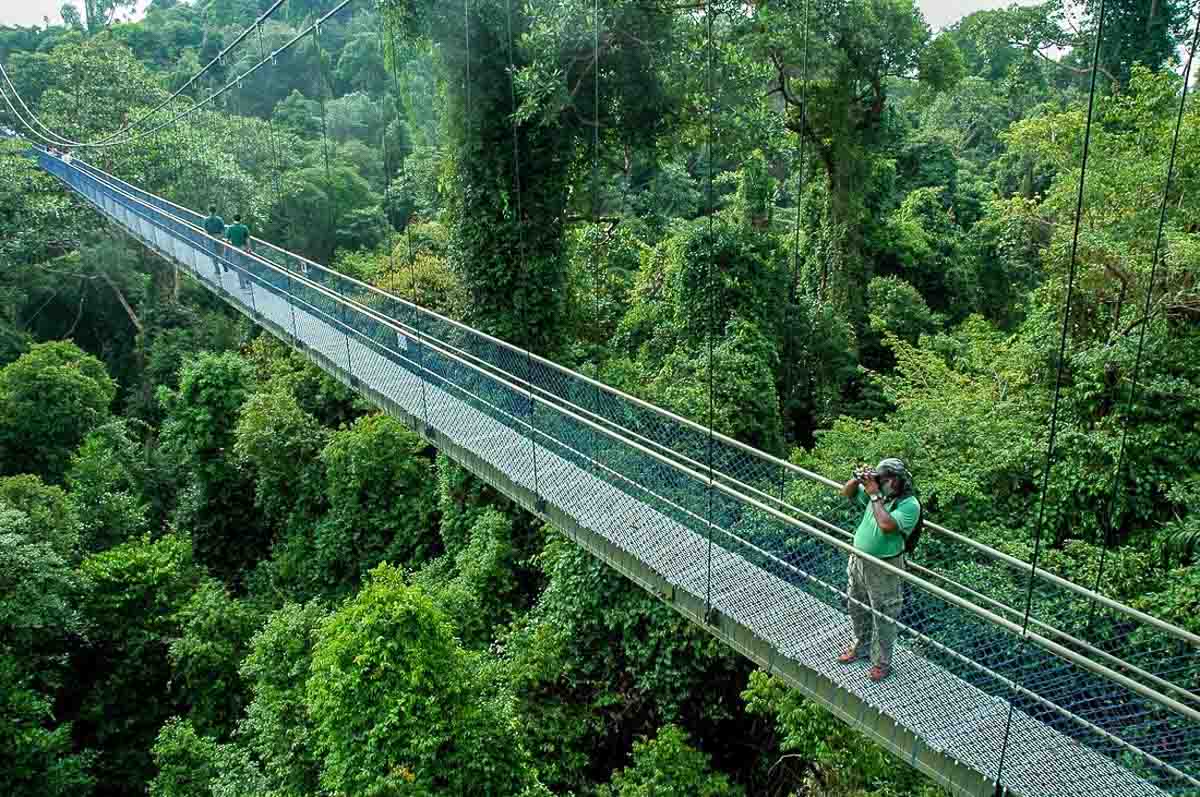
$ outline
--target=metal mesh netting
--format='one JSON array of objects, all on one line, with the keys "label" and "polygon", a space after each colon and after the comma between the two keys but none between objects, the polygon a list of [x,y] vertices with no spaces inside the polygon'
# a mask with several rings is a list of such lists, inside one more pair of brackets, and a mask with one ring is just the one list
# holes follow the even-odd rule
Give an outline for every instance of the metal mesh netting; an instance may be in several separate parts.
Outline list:
[{"label": "metal mesh netting", "polygon": [[929,533],[908,575],[893,678],[876,685],[832,658],[849,643],[845,588],[852,509],[819,478],[437,314],[255,239],[251,254],[210,238],[198,228],[201,217],[78,162],[69,165],[42,153],[38,161],[122,227],[337,372],[381,395],[546,501],[613,542],[672,582],[771,642],[779,654],[795,659],[909,727],[931,746],[1024,794],[1193,794],[1200,784],[1200,724],[1194,711],[1198,665],[1196,647],[1180,634],[1051,578],[1034,578],[1032,637],[1022,637],[1020,611],[1029,579],[1027,568],[947,532]]}]

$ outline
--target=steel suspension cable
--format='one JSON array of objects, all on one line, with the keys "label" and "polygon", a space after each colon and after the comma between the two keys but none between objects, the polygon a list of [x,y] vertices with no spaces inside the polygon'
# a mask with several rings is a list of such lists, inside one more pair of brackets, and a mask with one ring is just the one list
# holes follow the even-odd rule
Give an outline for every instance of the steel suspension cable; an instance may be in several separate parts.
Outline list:
[{"label": "steel suspension cable", "polygon": [[[598,167],[600,119],[599,108],[600,87],[599,74],[599,45],[600,25],[599,0],[593,0],[593,102],[591,176],[589,211],[591,216],[593,287],[594,311],[596,315],[596,326],[601,329],[601,274],[599,250],[600,246],[597,209],[598,195]],[[599,378],[600,361],[598,356],[594,363],[593,377]]]},{"label": "steel suspension cable", "polygon": [[[284,233],[284,239],[287,241],[289,229],[286,215],[284,211],[281,184],[283,165],[276,137],[273,121],[274,109],[270,108],[267,112],[268,140],[271,157],[273,162],[272,179],[272,184],[275,195],[276,206],[283,222],[281,228]],[[257,39],[259,47],[260,59],[265,59],[267,54],[261,25],[257,25]],[[267,70],[266,95],[271,96],[273,70]],[[273,60],[273,65],[277,65],[277,60]]]},{"label": "steel suspension cable", "polygon": [[472,85],[471,76],[471,57],[470,18],[470,0],[464,0],[464,31],[466,52],[465,65],[465,78],[464,89],[467,118],[464,122],[466,131],[469,136],[470,128],[470,119],[472,104],[471,89]]},{"label": "steel suspension cable", "polygon": [[[396,293],[396,284],[398,269],[396,258],[396,251],[398,244],[392,234],[395,230],[392,220],[391,187],[393,166],[388,141],[388,124],[385,94],[379,105],[379,112],[381,123],[381,142],[384,166],[384,197],[385,217],[389,228],[388,247],[388,275],[391,283],[392,293]],[[396,55],[394,29],[391,33],[391,59],[393,63],[392,75],[395,76],[395,88],[397,92],[397,124],[399,120],[399,88],[398,73],[395,67]],[[427,408],[425,397],[425,380],[418,380],[420,384],[423,418],[429,431]],[[388,55],[384,37],[384,24],[379,27],[379,45],[381,58],[387,59]],[[413,263],[410,231],[411,213],[405,230],[410,263]],[[413,266],[413,301],[417,304],[415,273]],[[385,82],[388,76],[387,64],[385,59]],[[418,349],[418,363],[421,363],[420,349]],[[418,346],[423,342],[418,337]]]},{"label": "steel suspension cable", "polygon": [[[77,143],[57,133],[44,125],[28,106],[16,88],[4,66],[0,62],[0,74],[12,95],[16,103],[20,105],[28,116],[30,121],[21,120],[31,131],[53,145],[66,147],[75,146]],[[44,131],[45,135],[36,132],[34,127]],[[79,123],[77,107],[76,114],[76,123]],[[78,92],[76,92],[76,99],[78,105]]]},{"label": "steel suspension cable", "polygon": [[[795,195],[794,250],[792,270],[785,309],[785,329],[787,348],[792,349],[794,337],[792,322],[794,314],[793,306],[797,303],[798,297],[801,221],[801,202],[804,188],[806,163],[805,156],[807,113],[807,91],[809,79],[808,57],[809,51],[809,22],[810,0],[804,0],[803,31],[802,78],[800,101],[800,131],[797,149],[797,173]],[[794,392],[793,368],[794,350],[785,359],[785,373],[784,380],[786,401],[784,405],[787,416],[791,417]],[[815,318],[810,318],[808,326],[809,346],[805,353],[807,363],[810,354],[815,325]],[[786,478],[782,468],[780,474],[780,500],[784,500]],[[806,368],[810,378],[810,396],[812,384],[812,368]],[[787,79],[781,75],[781,80]]]},{"label": "steel suspension cable", "polygon": [[[1034,538],[1034,548],[1027,584],[1019,647],[1022,652],[1028,643],[1028,627],[1032,610],[1034,579],[1042,548],[1042,539],[1051,473],[1054,465],[1055,444],[1058,428],[1058,416],[1066,360],[1077,265],[1078,247],[1094,110],[1099,56],[1103,35],[1107,1],[1100,0],[1096,37],[1093,50],[1089,94],[1071,248],[1055,379],[1050,418],[1046,458]],[[1004,764],[1015,711],[1015,701],[1010,699],[996,775],[996,794],[1001,795]]]},{"label": "steel suspension cable", "polygon": [[[418,290],[418,277],[415,262],[415,255],[412,244],[412,229],[415,206],[415,202],[405,225],[405,237],[409,263],[414,327],[417,333],[418,347],[417,365],[424,369],[425,347],[425,336],[421,327],[422,313],[416,310],[420,305]],[[399,99],[401,92],[399,73],[399,52],[396,45],[395,28],[391,32],[391,73],[394,87],[397,97],[397,118],[399,118]],[[426,385],[426,380],[420,379],[420,399],[425,422],[427,435],[431,436],[435,433],[429,415]],[[393,281],[393,294],[400,295],[395,288],[396,276],[394,272]],[[467,36],[469,42],[469,18]],[[468,51],[468,70],[469,68],[469,49]],[[469,1],[465,0],[464,9]]]},{"label": "steel suspension cable", "polygon": [[[125,146],[148,137],[180,120],[189,116],[210,105],[234,88],[238,80],[243,80],[269,64],[271,60],[294,46],[321,24],[342,10],[355,0],[342,0],[334,8],[316,20],[283,45],[272,52],[268,58],[261,61],[229,82],[205,99],[152,128],[134,131],[127,137],[119,141],[101,143],[73,144],[73,148],[110,148],[116,146]],[[23,118],[22,122],[38,138],[56,147],[62,145],[48,139],[30,126]]]},{"label": "steel suspension cable", "polygon": [[[388,144],[388,124],[386,103],[387,98],[385,93],[377,106],[379,115],[381,131],[381,144],[383,163],[384,201],[384,216],[388,223],[389,233],[394,231],[392,220],[391,185],[392,164],[391,155]],[[392,283],[394,287],[396,266],[395,259],[395,243],[390,233],[388,240],[389,258],[388,273],[392,278]],[[385,44],[383,24],[379,26],[378,45],[380,52],[380,57],[386,59],[387,55]],[[387,68],[385,63],[385,81],[387,77]]]},{"label": "steel suspension cable", "polygon": [[714,521],[713,469],[714,441],[713,431],[715,410],[714,374],[715,296],[716,291],[714,281],[716,247],[714,220],[714,148],[715,124],[714,107],[716,103],[713,76],[713,11],[710,3],[705,3],[705,20],[707,36],[707,68],[706,72],[708,112],[707,125],[707,215],[709,254],[706,270],[706,278],[708,297],[708,323],[707,346],[708,378],[708,431],[706,456],[707,478],[706,500],[707,510],[706,619],[712,619],[712,537]]},{"label": "steel suspension cable", "polygon": [[[1200,43],[1200,10],[1198,10],[1196,24],[1183,75],[1183,80],[1161,201],[1150,275],[1142,310],[1143,322],[1140,327],[1130,390],[1128,396],[1114,472],[1105,512],[1105,537],[1093,591],[1099,591],[1104,574],[1107,555],[1113,542],[1112,533],[1114,518],[1113,506],[1117,500],[1122,479],[1128,435],[1134,405],[1138,395],[1140,373],[1143,360],[1145,342],[1150,319],[1155,283],[1160,262],[1169,195],[1174,176],[1177,152],[1195,52]],[[1088,628],[1090,629],[1097,604],[1093,599],[1089,605]]]},{"label": "steel suspension cable", "polygon": [[[528,296],[529,278],[525,242],[519,150],[519,140],[515,86],[516,72],[514,53],[511,0],[506,0],[507,51],[509,64],[509,75],[513,164],[513,176],[520,271],[523,279],[518,294],[520,303],[523,307],[522,316],[528,321]],[[532,463],[535,498],[540,506],[542,502],[537,455],[537,430],[535,420],[536,404],[533,392],[533,363],[528,338],[524,345],[527,379],[529,383],[528,402],[532,449]],[[468,66],[470,61],[470,55],[468,51]]]},{"label": "steel suspension cable", "polygon": [[[185,92],[214,66],[223,62],[223,58],[245,39],[247,35],[272,16],[286,0],[275,0],[271,6],[259,16],[253,24],[249,26],[182,86],[157,105],[120,129],[92,142],[78,142],[67,139],[46,126],[30,111],[33,121],[50,136],[61,139],[61,143],[71,147],[96,146],[109,143],[140,126],[146,120],[167,106]],[[0,63],[0,75],[13,91],[22,107],[29,111],[28,107],[18,93],[2,63]]]},{"label": "steel suspension cable", "polygon": [[[318,59],[318,78],[319,82],[318,93],[320,105],[320,113],[324,164],[326,175],[329,209],[330,213],[329,224],[330,235],[334,250],[336,250],[338,209],[337,204],[337,192],[334,185],[331,168],[330,147],[328,137],[328,127],[325,97],[326,84],[324,62],[324,50],[320,42],[320,26],[313,26],[313,39]],[[330,92],[332,96],[332,85],[329,85]]]},{"label": "steel suspension cable", "polygon": [[807,121],[807,108],[806,104],[809,75],[808,57],[809,53],[809,22],[810,0],[804,0],[803,29],[802,81],[800,99],[800,123],[801,129],[797,150],[798,171],[796,182],[796,215],[794,227],[794,251],[791,292],[794,294],[799,276],[800,234],[801,233],[800,212],[800,205],[805,179],[805,151],[806,137],[804,131]]}]

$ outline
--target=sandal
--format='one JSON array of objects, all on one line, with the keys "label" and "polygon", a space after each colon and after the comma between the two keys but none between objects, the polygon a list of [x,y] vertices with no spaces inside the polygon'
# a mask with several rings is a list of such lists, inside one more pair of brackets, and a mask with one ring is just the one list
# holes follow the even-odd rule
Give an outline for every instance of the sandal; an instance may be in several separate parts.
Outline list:
[{"label": "sandal", "polygon": [[849,664],[863,657],[857,648],[850,648],[840,655],[837,659],[841,664]]}]

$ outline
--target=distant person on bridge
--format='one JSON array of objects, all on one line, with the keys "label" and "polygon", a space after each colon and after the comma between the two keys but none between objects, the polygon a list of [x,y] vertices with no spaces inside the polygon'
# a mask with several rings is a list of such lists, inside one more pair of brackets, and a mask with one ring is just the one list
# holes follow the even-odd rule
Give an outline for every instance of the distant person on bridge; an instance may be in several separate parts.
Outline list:
[{"label": "distant person on bridge", "polygon": [[[903,460],[887,457],[874,468],[862,468],[843,486],[842,494],[862,506],[865,511],[854,535],[854,548],[902,570],[905,568],[906,540],[919,523],[921,507],[913,491],[912,480]],[[851,555],[848,568],[849,611],[854,634],[853,645],[837,658],[846,665],[868,655],[873,663],[868,675],[872,681],[881,681],[890,675],[892,654],[897,632],[894,620],[899,617],[903,604],[903,586],[901,577],[857,555]]]},{"label": "distant person on bridge", "polygon": [[[240,220],[240,215],[235,215],[234,224],[229,227],[227,231],[228,238],[233,245],[248,252],[251,252],[250,240],[251,236],[249,228]],[[248,289],[251,282],[247,279],[245,271],[240,269],[238,272],[239,287],[243,289]]]},{"label": "distant person on bridge", "polygon": [[[218,214],[215,206],[209,206],[209,216],[204,219],[203,226],[208,235],[216,239],[220,239],[224,237],[226,227],[224,219]],[[218,265],[219,247],[216,242],[211,242],[211,250],[214,256],[213,261],[214,271],[219,278],[222,268]],[[226,272],[229,270],[227,265],[221,264]]]}]

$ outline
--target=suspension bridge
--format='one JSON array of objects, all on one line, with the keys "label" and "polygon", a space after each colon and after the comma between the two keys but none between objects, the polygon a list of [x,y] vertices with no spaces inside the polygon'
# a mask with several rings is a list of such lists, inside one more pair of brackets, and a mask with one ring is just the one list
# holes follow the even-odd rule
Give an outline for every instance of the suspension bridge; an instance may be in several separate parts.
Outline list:
[{"label": "suspension bridge", "polygon": [[[871,560],[903,580],[906,596],[891,678],[872,683],[862,666],[838,664],[835,657],[850,644],[846,579],[854,510],[835,491],[840,485],[526,351],[259,239],[246,251],[205,234],[200,214],[97,168],[77,154],[140,142],[215,102],[310,35],[325,70],[318,29],[352,2],[343,0],[280,47],[267,51],[261,28],[285,2],[275,0],[257,20],[172,95],[107,136],[84,143],[63,137],[38,120],[0,65],[0,99],[35,139],[77,152],[69,160],[42,146],[31,150],[39,165],[117,226],[326,371],[420,433],[434,446],[740,653],[790,684],[956,795],[1200,797],[1200,638],[1044,569],[932,523],[906,570]],[[256,44],[255,64],[198,103],[190,98],[213,66]],[[599,119],[599,13],[594,45],[595,115]],[[708,14],[709,90],[712,96],[712,25]],[[595,190],[599,126],[593,129],[593,195]],[[807,82],[807,3],[805,5],[805,64],[800,111]],[[1104,30],[1102,1],[1096,53]],[[319,91],[324,138],[324,89]]]},{"label": "suspension bridge", "polygon": [[907,598],[891,678],[875,684],[860,666],[837,664],[836,655],[850,644],[845,572],[853,546],[845,528],[851,516],[833,481],[751,448],[514,346],[261,240],[242,251],[204,233],[201,214],[134,186],[83,161],[33,149],[38,164],[116,225],[332,375],[422,434],[431,444],[745,656],[780,677],[956,795],[1162,797],[1200,794],[1200,637],[932,523],[913,563],[906,571],[872,560],[903,578]]}]

